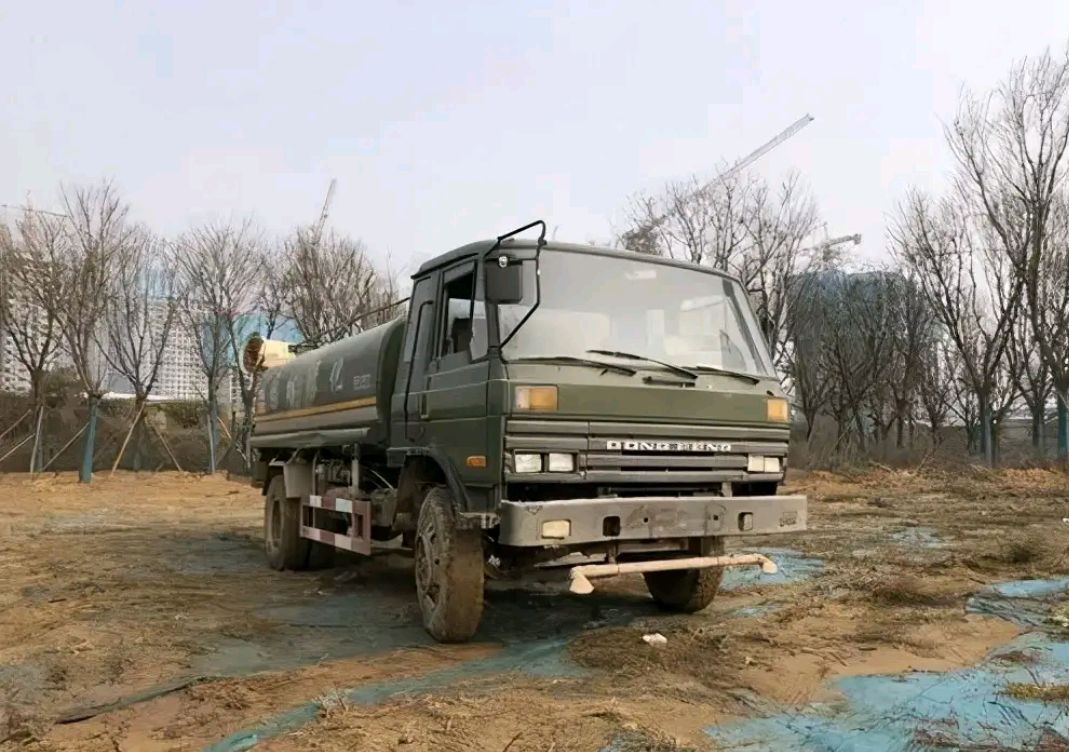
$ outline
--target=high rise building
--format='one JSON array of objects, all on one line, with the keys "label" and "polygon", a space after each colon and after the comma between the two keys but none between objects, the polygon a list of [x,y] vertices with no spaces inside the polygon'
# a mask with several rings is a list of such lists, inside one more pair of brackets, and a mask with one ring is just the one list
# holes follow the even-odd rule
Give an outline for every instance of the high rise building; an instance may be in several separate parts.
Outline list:
[{"label": "high rise building", "polygon": [[[29,352],[39,352],[46,343],[49,321],[47,312],[28,295],[18,289],[6,275],[0,278],[0,294],[3,298],[0,313],[9,316],[12,323],[0,322],[0,391],[25,392],[30,391],[30,378],[26,368],[20,360],[15,338],[11,333],[12,328],[30,338]],[[61,334],[53,323],[52,341],[49,345],[54,351],[49,359],[50,367],[69,365],[69,360],[57,349],[60,343],[55,341]]]}]

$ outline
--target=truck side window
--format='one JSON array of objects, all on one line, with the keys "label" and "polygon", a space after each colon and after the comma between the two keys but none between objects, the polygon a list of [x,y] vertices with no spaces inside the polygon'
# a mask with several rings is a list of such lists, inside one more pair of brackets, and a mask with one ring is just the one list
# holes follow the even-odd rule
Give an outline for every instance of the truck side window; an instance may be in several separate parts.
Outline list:
[{"label": "truck side window", "polygon": [[443,358],[464,353],[474,359],[484,356],[487,351],[487,333],[484,301],[476,298],[475,269],[473,264],[470,272],[446,282],[443,288],[443,296],[444,326],[442,332],[439,353]]},{"label": "truck side window", "polygon": [[[433,291],[430,279],[424,278],[416,281],[411,298],[409,320],[402,352],[402,362],[407,363],[412,361],[413,341],[417,333],[416,329],[417,319],[419,324],[419,334],[416,352],[416,360],[419,365],[419,371],[422,372],[422,364],[425,363],[429,337],[434,317],[433,307],[425,304],[433,299]],[[422,306],[422,315],[419,314]]]}]

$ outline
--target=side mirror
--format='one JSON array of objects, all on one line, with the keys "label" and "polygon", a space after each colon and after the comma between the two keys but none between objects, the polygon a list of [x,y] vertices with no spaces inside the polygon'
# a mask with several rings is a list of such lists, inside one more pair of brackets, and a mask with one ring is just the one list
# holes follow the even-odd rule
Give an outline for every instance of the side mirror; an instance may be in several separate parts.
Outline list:
[{"label": "side mirror", "polygon": [[502,256],[488,262],[485,267],[485,298],[487,302],[495,304],[514,304],[522,302],[524,295],[523,263],[518,261],[509,262],[507,257]]}]

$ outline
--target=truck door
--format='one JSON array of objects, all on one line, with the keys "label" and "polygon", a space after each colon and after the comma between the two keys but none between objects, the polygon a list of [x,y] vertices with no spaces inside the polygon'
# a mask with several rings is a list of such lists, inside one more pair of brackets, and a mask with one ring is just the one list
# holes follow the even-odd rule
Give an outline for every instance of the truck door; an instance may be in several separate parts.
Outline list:
[{"label": "truck door", "polygon": [[415,280],[410,301],[407,327],[391,403],[392,438],[395,445],[423,444],[424,419],[420,417],[425,403],[428,363],[434,351],[434,338],[436,311],[435,304],[439,275],[435,274]]},{"label": "truck door", "polygon": [[426,426],[428,442],[447,456],[467,486],[473,499],[479,496],[476,486],[490,487],[492,482],[487,454],[487,385],[489,372],[487,318],[479,277],[479,264],[470,260],[443,271],[437,303],[437,317],[434,354],[428,366],[422,413]]}]

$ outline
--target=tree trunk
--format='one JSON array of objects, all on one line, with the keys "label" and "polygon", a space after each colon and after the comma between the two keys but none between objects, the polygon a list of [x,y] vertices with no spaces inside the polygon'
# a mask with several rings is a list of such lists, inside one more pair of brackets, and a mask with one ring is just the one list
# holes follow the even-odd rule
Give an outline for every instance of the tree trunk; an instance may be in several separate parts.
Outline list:
[{"label": "tree trunk", "polygon": [[88,400],[88,420],[86,433],[83,442],[83,454],[79,474],[79,483],[89,483],[92,477],[94,449],[99,398],[91,395]]},{"label": "tree trunk", "polygon": [[132,428],[134,445],[132,462],[134,472],[140,472],[142,468],[143,434],[144,408],[147,401],[147,395],[136,397],[135,404],[135,422]]},{"label": "tree trunk", "polygon": [[986,464],[990,467],[994,467],[995,461],[992,431],[992,417],[988,395],[978,395],[979,401],[980,427],[980,447]]},{"label": "tree trunk", "polygon": [[216,471],[216,431],[215,427],[216,419],[216,412],[215,405],[216,399],[215,390],[209,387],[207,423],[207,427],[209,450],[209,473],[214,474]]},{"label": "tree trunk", "polygon": [[29,472],[33,475],[43,464],[42,452],[43,448],[42,434],[43,415],[45,407],[45,398],[44,389],[45,373],[42,369],[31,374],[31,398],[34,409],[33,417],[34,435],[30,457]]},{"label": "tree trunk", "polygon": [[[241,439],[244,452],[244,465],[247,473],[251,473],[252,465],[251,439],[254,405],[254,400],[253,395],[250,391],[249,399],[245,400],[244,411],[241,423]],[[807,445],[809,440],[812,430],[807,418],[806,439]]]},{"label": "tree trunk", "polygon": [[1045,457],[1045,408],[1041,401],[1040,403],[1030,405],[1032,421],[1032,429],[1031,436],[1033,449],[1039,458]]},{"label": "tree trunk", "polygon": [[1057,402],[1057,436],[1058,458],[1061,463],[1065,464],[1069,464],[1069,395],[1063,394],[1059,394]]},{"label": "tree trunk", "polygon": [[[803,410],[803,414],[806,421],[806,426],[805,439],[807,444],[809,443],[815,430],[816,412],[810,413]],[[247,441],[251,436],[251,430],[252,416],[251,411],[247,413],[246,422],[248,428],[247,435]]]}]

